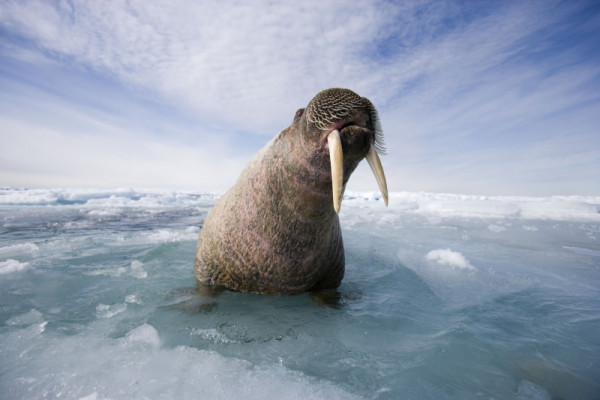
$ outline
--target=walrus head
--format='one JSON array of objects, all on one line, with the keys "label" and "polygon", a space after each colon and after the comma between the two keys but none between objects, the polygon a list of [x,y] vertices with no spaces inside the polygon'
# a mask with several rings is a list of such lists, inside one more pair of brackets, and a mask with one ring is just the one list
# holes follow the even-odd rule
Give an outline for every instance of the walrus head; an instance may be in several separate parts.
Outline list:
[{"label": "walrus head", "polygon": [[339,213],[343,192],[348,178],[362,159],[366,158],[376,178],[386,205],[388,204],[388,191],[385,177],[378,153],[384,153],[383,134],[376,109],[369,100],[347,89],[331,88],[320,92],[312,99],[306,108],[297,111],[294,123],[301,131],[305,143],[312,143],[321,149],[328,148],[331,172],[331,182],[334,210]]}]

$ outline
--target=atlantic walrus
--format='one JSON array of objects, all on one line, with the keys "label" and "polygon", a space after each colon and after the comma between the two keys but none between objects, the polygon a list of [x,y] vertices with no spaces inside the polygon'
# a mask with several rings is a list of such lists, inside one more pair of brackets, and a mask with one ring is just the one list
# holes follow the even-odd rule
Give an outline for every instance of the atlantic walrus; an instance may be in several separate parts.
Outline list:
[{"label": "atlantic walrus", "polygon": [[338,214],[346,183],[360,161],[366,157],[375,175],[387,206],[387,185],[378,154],[383,151],[383,137],[376,110],[370,101],[347,89],[334,88],[322,91],[311,100],[306,108],[298,110],[291,125],[282,131],[254,156],[241,174],[236,184],[223,195],[209,213],[203,225],[198,242],[194,268],[196,277],[201,283],[211,286],[246,292],[288,295],[339,287],[344,274],[345,260]]}]

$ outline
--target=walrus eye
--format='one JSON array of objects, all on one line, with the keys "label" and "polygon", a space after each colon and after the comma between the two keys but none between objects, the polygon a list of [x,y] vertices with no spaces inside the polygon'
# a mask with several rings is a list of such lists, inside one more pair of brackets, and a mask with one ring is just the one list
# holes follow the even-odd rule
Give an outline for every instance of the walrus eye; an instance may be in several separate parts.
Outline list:
[{"label": "walrus eye", "polygon": [[297,111],[295,115],[295,119],[296,119],[300,118],[303,114],[304,112],[304,108],[302,108],[298,110]]}]

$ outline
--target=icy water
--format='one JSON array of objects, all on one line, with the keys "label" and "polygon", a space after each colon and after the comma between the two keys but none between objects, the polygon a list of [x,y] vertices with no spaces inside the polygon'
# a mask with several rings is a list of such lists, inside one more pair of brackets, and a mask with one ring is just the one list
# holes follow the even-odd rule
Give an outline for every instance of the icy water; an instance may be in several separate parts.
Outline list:
[{"label": "icy water", "polygon": [[339,290],[342,298],[338,308],[320,306],[308,296],[272,297],[226,292],[215,298],[197,296],[193,271],[194,248],[204,217],[216,200],[217,195],[161,191],[23,190],[0,188],[0,399],[304,399],[600,399],[600,197],[554,197],[544,198],[486,197],[417,193],[392,193],[389,209],[373,194],[346,194],[340,215],[346,251],[346,275]]}]

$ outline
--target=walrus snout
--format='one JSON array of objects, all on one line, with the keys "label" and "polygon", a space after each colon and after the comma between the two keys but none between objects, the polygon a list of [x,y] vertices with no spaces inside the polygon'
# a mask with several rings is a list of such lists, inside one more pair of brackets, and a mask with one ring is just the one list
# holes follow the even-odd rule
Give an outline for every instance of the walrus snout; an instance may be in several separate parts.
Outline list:
[{"label": "walrus snout", "polygon": [[[330,156],[332,187],[333,202],[336,213],[339,213],[344,187],[344,149],[340,135],[340,130],[334,129],[327,135],[327,139]],[[382,165],[374,144],[369,144],[366,148],[368,149],[364,158],[366,158],[375,176],[384,200],[386,207],[388,204],[388,193],[386,180]],[[353,132],[359,131],[361,134],[370,130],[352,125],[352,126],[343,129],[341,133],[345,133],[346,143],[350,142],[347,137]],[[359,140],[353,140],[357,142],[361,139],[365,139],[366,134],[358,135]],[[348,146],[354,148],[357,146]]]},{"label": "walrus snout", "polygon": [[366,109],[359,109],[361,110],[356,110],[355,114],[351,117],[332,124],[329,128],[329,131],[335,130],[339,130],[342,135],[346,132],[353,130],[360,129],[364,136],[368,136],[372,143],[375,138],[375,132],[373,127],[370,121],[371,117]]}]

